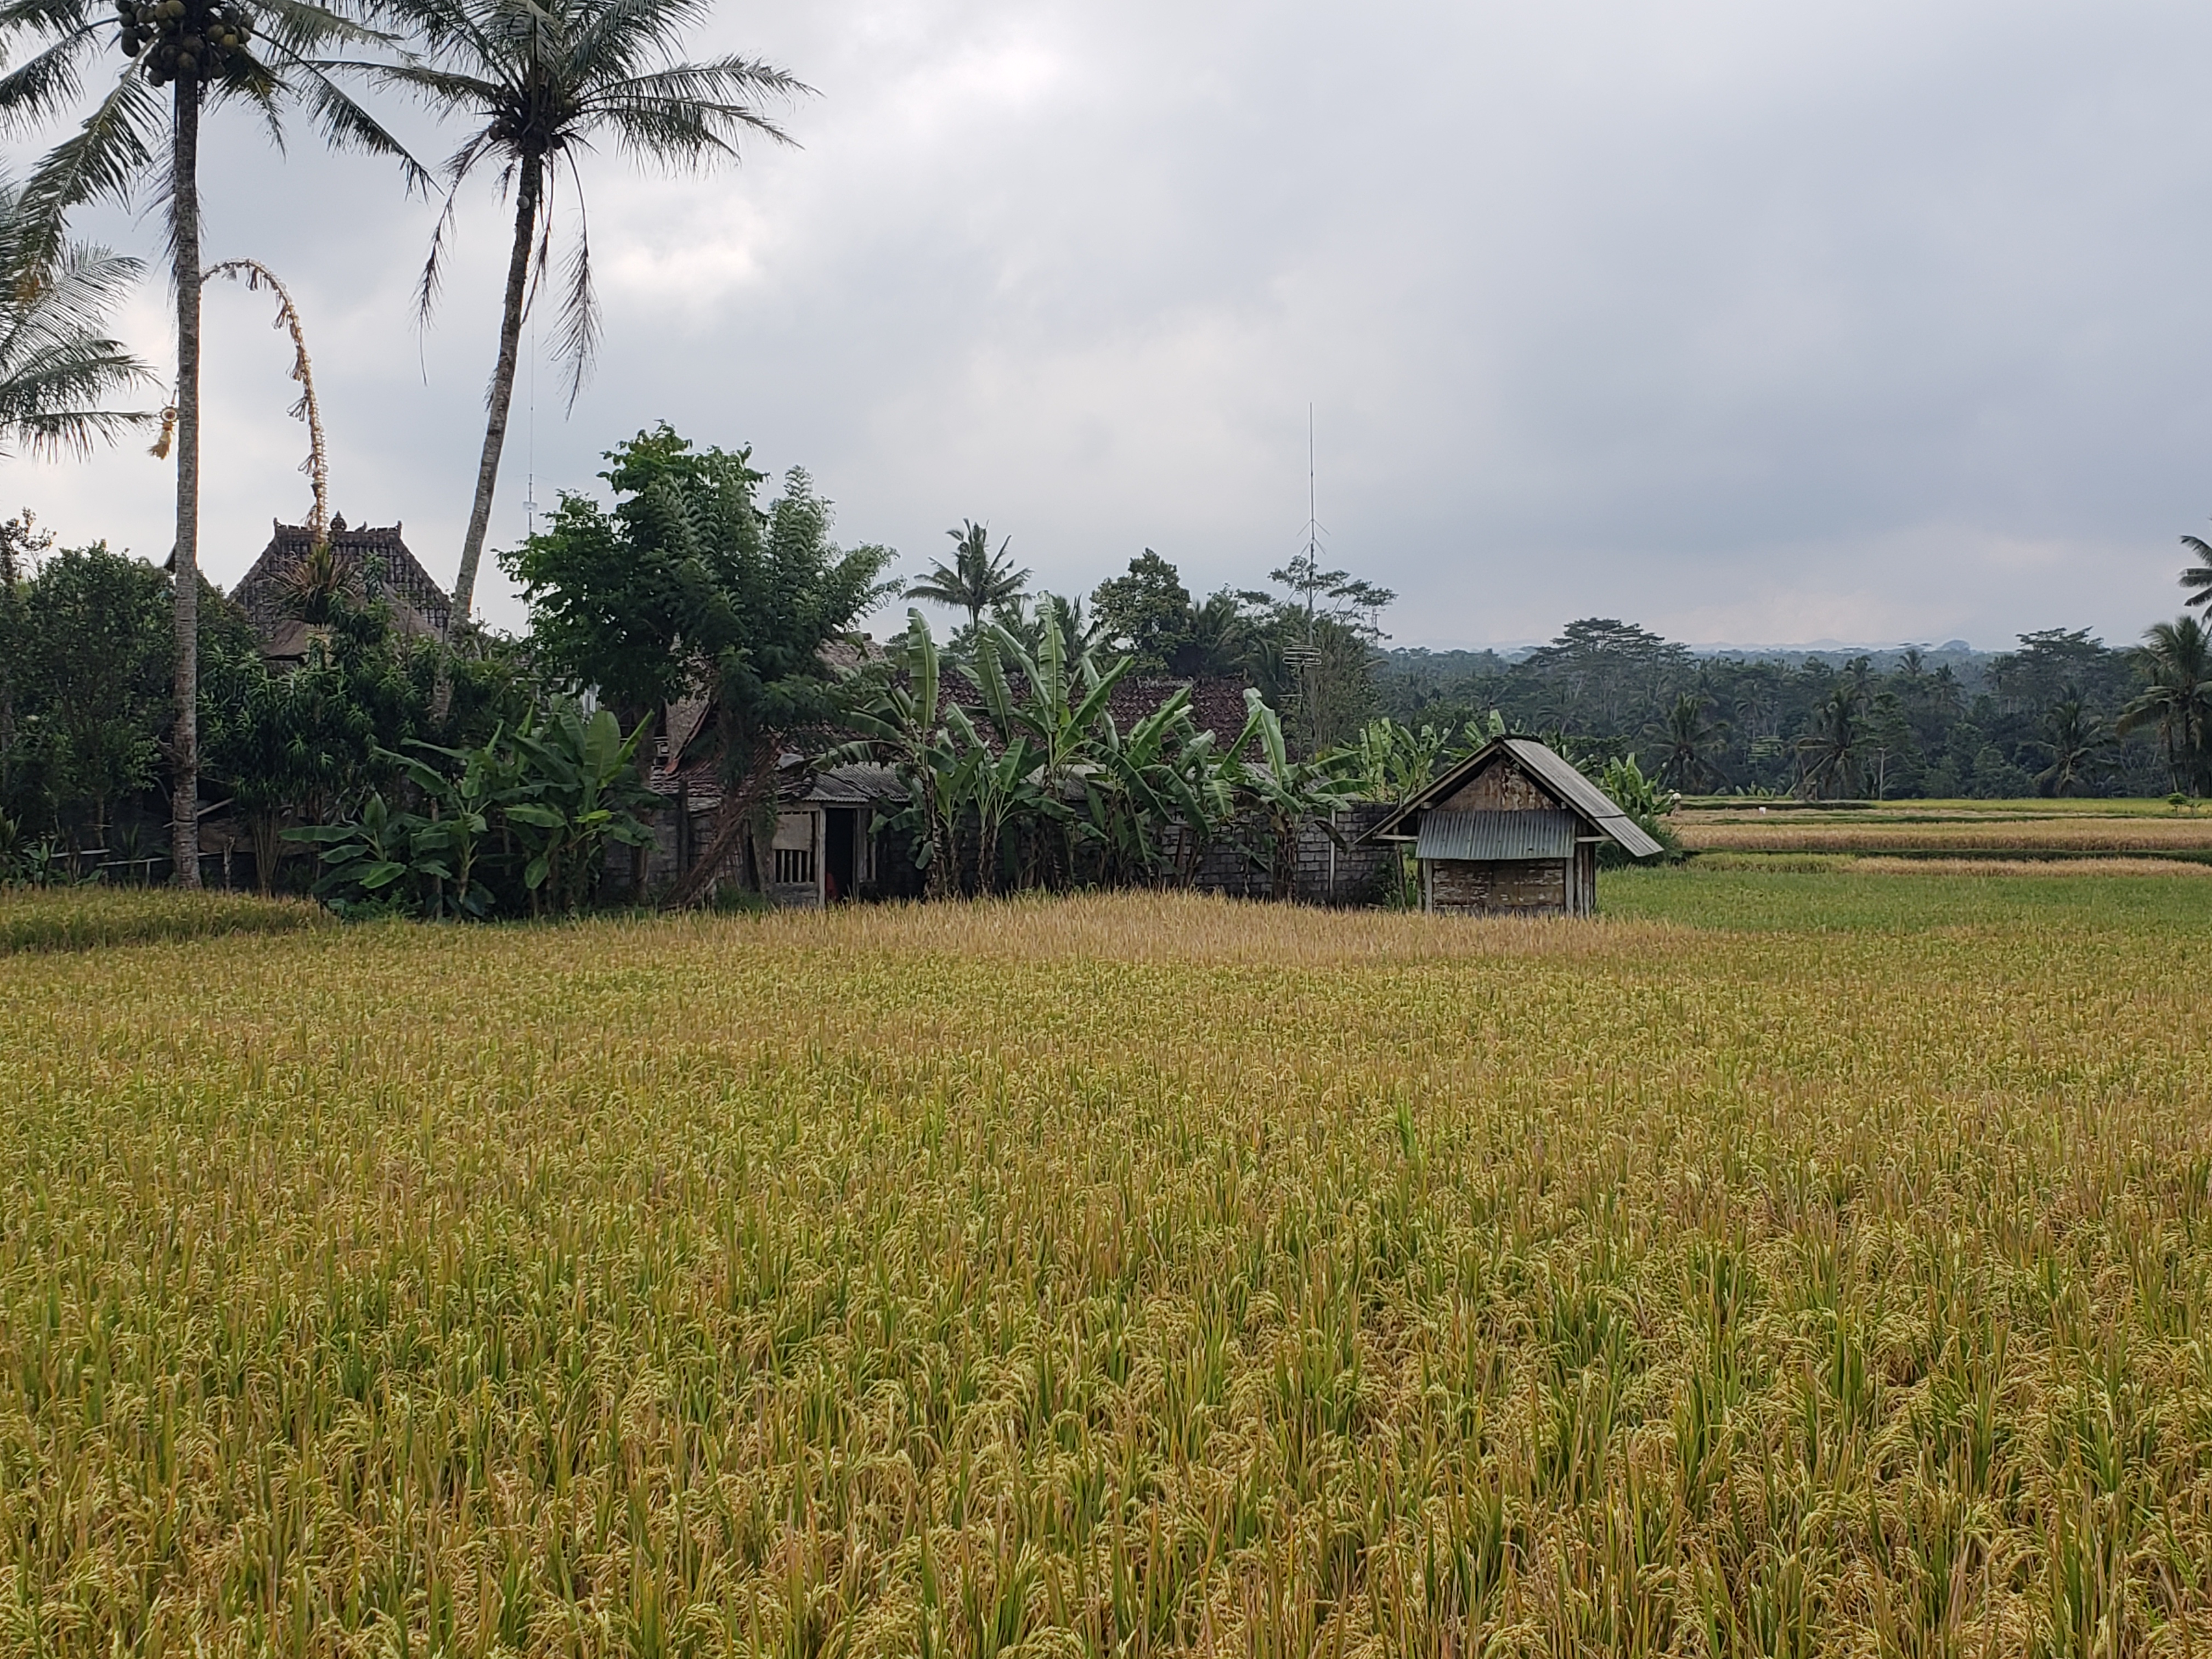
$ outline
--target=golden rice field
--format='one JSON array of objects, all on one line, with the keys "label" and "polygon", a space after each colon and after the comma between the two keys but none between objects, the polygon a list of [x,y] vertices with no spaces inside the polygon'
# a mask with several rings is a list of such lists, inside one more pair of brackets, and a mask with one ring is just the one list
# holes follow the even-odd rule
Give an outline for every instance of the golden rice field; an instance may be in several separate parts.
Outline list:
[{"label": "golden rice field", "polygon": [[1693,851],[1832,854],[1902,854],[2018,853],[2037,857],[2060,854],[2212,855],[2212,816],[2151,802],[2042,800],[1995,802],[1898,802],[1850,810],[1813,810],[1781,803],[1763,811],[1756,803],[1711,805],[1678,815],[1674,823],[1685,847]]},{"label": "golden rice field", "polygon": [[[1597,923],[1452,923],[1158,897],[464,930],[328,926],[0,954],[0,1650],[10,1655],[2191,1654],[2212,1646],[2212,882],[2163,875],[1698,870],[1607,875]],[[39,900],[0,897],[0,923],[27,937]]]}]

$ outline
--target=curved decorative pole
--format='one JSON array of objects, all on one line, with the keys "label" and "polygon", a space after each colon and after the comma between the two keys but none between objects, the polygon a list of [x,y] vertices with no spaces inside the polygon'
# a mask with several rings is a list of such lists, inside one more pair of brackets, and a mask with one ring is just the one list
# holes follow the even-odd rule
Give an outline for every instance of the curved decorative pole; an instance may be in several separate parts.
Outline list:
[{"label": "curved decorative pole", "polygon": [[250,290],[258,290],[265,283],[279,300],[279,310],[271,327],[288,329],[296,353],[290,375],[303,389],[289,414],[305,421],[309,429],[312,452],[299,469],[309,477],[314,495],[310,526],[313,545],[321,545],[328,536],[327,456],[311,365],[298,309],[285,286],[266,266],[251,258],[233,258],[213,265],[204,274],[208,277],[245,278]]}]

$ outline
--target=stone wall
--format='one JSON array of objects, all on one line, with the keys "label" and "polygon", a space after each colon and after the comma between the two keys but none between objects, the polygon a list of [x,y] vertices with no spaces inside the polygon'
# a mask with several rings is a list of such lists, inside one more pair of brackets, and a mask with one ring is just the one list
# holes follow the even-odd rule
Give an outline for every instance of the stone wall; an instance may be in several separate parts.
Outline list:
[{"label": "stone wall", "polygon": [[[1392,810],[1382,805],[1360,804],[1322,819],[1309,819],[1299,824],[1292,898],[1297,902],[1328,905],[1362,905],[1380,902],[1397,875],[1397,844],[1364,839]],[[1265,845],[1254,826],[1248,827],[1208,848],[1200,860],[1191,884],[1195,890],[1261,899],[1272,896],[1271,874],[1264,857],[1247,849]],[[1179,851],[1177,830],[1169,836],[1165,847],[1172,860]]]},{"label": "stone wall", "polygon": [[[1361,804],[1340,811],[1328,820],[1307,820],[1298,829],[1294,900],[1321,905],[1358,906],[1381,902],[1397,878],[1398,844],[1363,839],[1390,811],[1382,805]],[[716,824],[714,809],[693,806],[684,814],[672,798],[646,818],[655,836],[648,858],[646,894],[666,890],[711,839]],[[1191,884],[1195,890],[1260,899],[1271,897],[1271,877],[1265,861],[1245,850],[1248,845],[1263,845],[1261,836],[1248,826],[1244,833],[1213,845],[1200,859]],[[921,893],[921,880],[903,846],[878,841],[876,892],[911,897]],[[621,848],[608,861],[606,897],[626,896],[630,866],[628,849]],[[1164,846],[1172,860],[1178,851],[1176,831],[1170,831]]]}]

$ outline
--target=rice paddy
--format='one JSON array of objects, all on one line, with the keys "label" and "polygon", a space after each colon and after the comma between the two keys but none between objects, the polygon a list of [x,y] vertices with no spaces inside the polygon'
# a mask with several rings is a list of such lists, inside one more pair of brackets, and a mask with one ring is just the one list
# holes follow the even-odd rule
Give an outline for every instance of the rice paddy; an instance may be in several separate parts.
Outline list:
[{"label": "rice paddy", "polygon": [[[2183,1654],[2212,1646],[2212,882],[2162,872],[1697,868],[1607,875],[1596,923],[1452,923],[1154,896],[474,929],[322,926],[0,955],[0,1648],[15,1654]],[[32,938],[40,899],[0,898],[0,926]]]},{"label": "rice paddy", "polygon": [[1693,851],[1940,854],[2020,853],[2033,856],[2081,854],[2212,855],[2212,814],[2141,801],[2040,800],[1975,802],[1898,802],[1844,809],[1815,810],[1785,803],[1764,811],[1756,804],[1706,805],[1675,820],[1684,845]]}]

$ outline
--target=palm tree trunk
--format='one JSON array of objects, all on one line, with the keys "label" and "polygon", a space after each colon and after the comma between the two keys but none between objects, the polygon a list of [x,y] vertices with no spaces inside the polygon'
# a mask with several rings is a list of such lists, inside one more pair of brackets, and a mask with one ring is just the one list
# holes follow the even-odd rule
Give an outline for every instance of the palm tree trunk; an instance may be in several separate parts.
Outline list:
[{"label": "palm tree trunk", "polygon": [[514,390],[531,248],[542,188],[543,157],[525,155],[519,183],[514,239],[506,288],[499,351],[488,401],[488,419],[473,504],[453,596],[452,621],[465,624],[471,613],[475,581],[489,524]]},{"label": "palm tree trunk", "polygon": [[197,617],[199,578],[197,555],[199,417],[201,258],[197,191],[197,156],[201,92],[196,77],[186,74],[175,81],[171,183],[178,337],[176,520],[173,563],[175,726],[173,742],[173,880],[191,890],[200,886],[198,825]]}]

